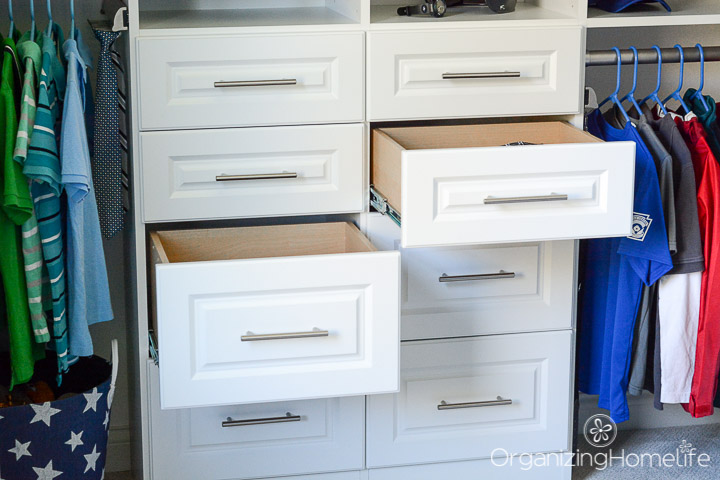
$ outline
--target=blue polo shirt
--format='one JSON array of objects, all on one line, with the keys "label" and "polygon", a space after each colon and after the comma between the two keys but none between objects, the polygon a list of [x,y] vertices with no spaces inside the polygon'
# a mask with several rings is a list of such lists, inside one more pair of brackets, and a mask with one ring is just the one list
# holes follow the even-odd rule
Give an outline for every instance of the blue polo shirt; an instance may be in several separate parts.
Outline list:
[{"label": "blue polo shirt", "polygon": [[584,260],[581,292],[579,361],[578,365],[579,389],[586,393],[599,395],[598,407],[610,410],[610,415],[616,423],[630,419],[626,398],[635,322],[643,285],[652,285],[672,268],[657,174],[653,159],[634,126],[629,123],[622,129],[614,128],[607,123],[597,109],[588,116],[588,131],[606,141],[635,141],[636,147],[633,217],[632,234],[627,237],[588,240],[584,246]]}]

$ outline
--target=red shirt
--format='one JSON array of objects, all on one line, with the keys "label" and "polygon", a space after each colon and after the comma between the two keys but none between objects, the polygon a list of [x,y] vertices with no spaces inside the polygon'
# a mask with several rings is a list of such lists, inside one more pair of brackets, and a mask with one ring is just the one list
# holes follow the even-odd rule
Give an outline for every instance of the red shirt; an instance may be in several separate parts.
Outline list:
[{"label": "red shirt", "polygon": [[699,320],[695,366],[689,403],[683,406],[694,417],[710,416],[713,412],[713,402],[717,386],[720,363],[720,216],[720,168],[708,144],[705,132],[701,124],[696,118],[686,121],[676,117],[675,121],[691,153],[697,185],[698,214],[705,258],[705,269],[702,276]]}]

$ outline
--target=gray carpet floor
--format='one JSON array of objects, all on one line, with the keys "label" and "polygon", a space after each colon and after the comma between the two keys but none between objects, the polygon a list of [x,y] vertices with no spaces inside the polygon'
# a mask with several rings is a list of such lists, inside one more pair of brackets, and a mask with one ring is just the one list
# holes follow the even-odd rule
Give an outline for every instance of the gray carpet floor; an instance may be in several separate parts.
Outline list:
[{"label": "gray carpet floor", "polygon": [[[628,479],[639,480],[643,479],[662,480],[720,480],[720,424],[698,426],[668,428],[648,430],[620,431],[616,439],[610,447],[603,449],[592,447],[582,439],[577,446],[581,453],[602,454],[599,458],[601,462],[608,457],[610,448],[614,457],[621,456],[624,449],[627,462],[624,466],[621,460],[613,459],[612,464],[603,470],[598,469],[585,457],[581,465],[574,467],[573,480],[623,480]],[[674,464],[670,466],[658,465],[659,459],[650,460],[649,454],[672,455],[668,458]],[[697,461],[700,454],[706,454],[709,458],[705,467],[699,466]],[[687,453],[689,448],[694,448],[696,456],[692,457]]]}]

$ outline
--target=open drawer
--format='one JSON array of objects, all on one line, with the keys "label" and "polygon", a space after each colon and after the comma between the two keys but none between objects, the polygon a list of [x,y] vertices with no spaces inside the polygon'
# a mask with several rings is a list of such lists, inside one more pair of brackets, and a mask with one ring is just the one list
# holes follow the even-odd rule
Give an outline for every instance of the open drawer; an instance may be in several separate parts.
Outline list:
[{"label": "open drawer", "polygon": [[633,142],[604,142],[562,121],[452,126],[409,127],[376,129],[372,133],[372,204],[379,211],[390,214],[401,226],[401,243],[403,247],[434,246],[624,236],[630,233],[632,218],[635,146]]},{"label": "open drawer", "polygon": [[160,351],[160,387],[162,408],[174,408],[277,401],[365,394],[397,391],[399,374],[399,252],[378,252],[353,224],[334,223],[234,228],[157,231],[150,234],[155,271],[151,273],[151,284],[155,295],[158,340]]}]

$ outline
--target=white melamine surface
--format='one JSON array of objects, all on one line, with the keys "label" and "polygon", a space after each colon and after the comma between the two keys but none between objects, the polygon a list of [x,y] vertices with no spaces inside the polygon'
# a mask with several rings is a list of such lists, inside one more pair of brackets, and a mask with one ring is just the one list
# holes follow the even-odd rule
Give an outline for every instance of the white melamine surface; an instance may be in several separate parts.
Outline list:
[{"label": "white melamine surface", "polygon": [[[481,117],[531,114],[574,113],[580,110],[580,78],[581,60],[578,49],[582,31],[577,27],[459,30],[442,30],[387,32],[369,32],[368,48],[368,116],[371,121],[454,117]],[[471,78],[451,79],[443,78],[444,74],[455,73],[478,75],[498,72],[516,72],[519,78]]]},{"label": "white melamine surface", "polygon": [[[712,24],[720,23],[720,3],[716,0],[673,0],[669,2],[673,12],[669,12],[659,4],[637,4],[623,12],[612,13],[593,7],[588,8],[587,28],[627,27],[640,26],[662,26],[685,25]],[[668,43],[667,47],[673,46]]]},{"label": "white melamine surface", "polygon": [[[159,264],[156,268],[158,336],[162,357],[160,364],[161,403],[164,409],[342,396],[395,391],[398,385],[399,315],[399,252],[368,252],[359,253]],[[244,335],[308,332],[316,330],[328,330],[328,336],[258,341],[242,341]]]},{"label": "white melamine surface", "polygon": [[[144,219],[149,222],[196,219],[314,214],[361,211],[363,195],[362,179],[364,126],[359,124],[237,129],[152,132],[141,133],[144,206]],[[297,174],[297,178],[220,181],[216,177],[227,175],[276,174],[285,172]]]},{"label": "white melamine surface", "polygon": [[[402,263],[401,284],[402,319],[401,334],[403,340],[442,338],[503,333],[566,329],[572,328],[572,288],[574,277],[574,241],[541,242],[490,246],[473,246],[442,248],[412,248],[404,249],[400,247],[400,228],[387,216],[374,214],[368,216],[366,224],[368,238],[381,250],[400,250]],[[439,283],[441,274],[460,275],[495,273],[502,271],[515,273],[515,278],[489,279],[450,283]]]},{"label": "white melamine surface", "polygon": [[[141,39],[139,49],[141,129],[161,129],[275,125],[318,123],[358,122],[364,120],[363,96],[364,86],[364,33],[350,33],[205,37],[162,37]],[[218,86],[218,82],[278,81],[291,80],[296,84],[252,86]]]},{"label": "white melamine surface", "polygon": [[[155,365],[150,362],[147,366],[149,373],[150,400],[154,410],[151,426],[154,458],[153,467],[154,479],[205,480],[238,479],[359,469],[363,468],[364,436],[364,397],[350,397],[316,400],[162,411],[158,392],[159,372]],[[228,416],[235,420],[282,417],[288,413],[302,417],[296,422],[228,427],[221,426]],[[358,480],[358,473],[333,476],[312,476],[323,480]]]},{"label": "white melamine surface", "polygon": [[[540,453],[566,450],[569,446],[568,423],[569,391],[574,335],[569,331],[510,335],[404,343],[401,349],[401,388],[399,394],[368,397],[367,418],[367,464],[369,468],[419,463],[490,458],[494,449],[503,449],[509,453]],[[495,401],[498,397],[512,400],[512,404],[441,410],[437,407],[444,401],[448,404]]]}]

